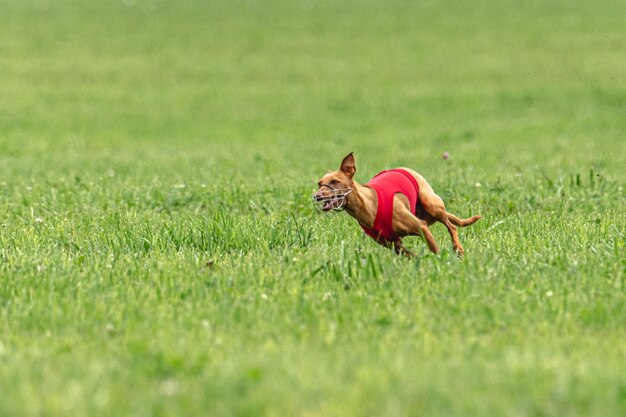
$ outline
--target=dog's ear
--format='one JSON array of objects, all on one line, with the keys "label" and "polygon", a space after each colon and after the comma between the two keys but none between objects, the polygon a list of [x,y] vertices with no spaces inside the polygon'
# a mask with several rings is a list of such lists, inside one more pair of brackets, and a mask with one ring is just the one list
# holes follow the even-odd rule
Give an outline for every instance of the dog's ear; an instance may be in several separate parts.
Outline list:
[{"label": "dog's ear", "polygon": [[356,171],[355,162],[355,160],[352,152],[346,156],[343,160],[341,164],[340,170],[346,174],[350,178],[352,178]]}]

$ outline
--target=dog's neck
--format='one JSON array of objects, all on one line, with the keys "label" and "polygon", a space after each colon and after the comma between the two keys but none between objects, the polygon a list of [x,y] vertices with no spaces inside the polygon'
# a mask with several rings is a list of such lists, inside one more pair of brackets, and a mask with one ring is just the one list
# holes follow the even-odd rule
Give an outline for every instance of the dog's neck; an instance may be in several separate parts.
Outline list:
[{"label": "dog's neck", "polygon": [[347,197],[347,204],[345,208],[346,212],[353,217],[362,225],[369,228],[373,226],[375,220],[377,209],[377,196],[375,190],[369,187],[361,185],[354,181],[353,180],[352,191]]}]

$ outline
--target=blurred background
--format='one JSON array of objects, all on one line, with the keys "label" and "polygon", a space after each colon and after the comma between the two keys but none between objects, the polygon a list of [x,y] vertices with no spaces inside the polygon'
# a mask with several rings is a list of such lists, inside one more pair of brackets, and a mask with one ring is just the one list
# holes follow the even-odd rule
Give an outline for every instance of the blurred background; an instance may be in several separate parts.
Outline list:
[{"label": "blurred background", "polygon": [[308,182],[322,169],[336,168],[342,156],[353,150],[368,176],[383,167],[404,164],[437,174],[442,152],[450,152],[450,163],[467,164],[478,171],[476,177],[540,166],[546,170],[603,168],[618,176],[624,161],[626,115],[626,3],[619,1],[531,1],[277,0],[268,1],[132,0],[107,1],[77,0],[0,0],[0,147],[3,176],[21,171],[27,161],[33,171],[50,168],[46,161],[70,170],[82,169],[83,161],[106,162],[120,169],[170,160],[226,167],[244,163],[270,175],[305,176]]}]

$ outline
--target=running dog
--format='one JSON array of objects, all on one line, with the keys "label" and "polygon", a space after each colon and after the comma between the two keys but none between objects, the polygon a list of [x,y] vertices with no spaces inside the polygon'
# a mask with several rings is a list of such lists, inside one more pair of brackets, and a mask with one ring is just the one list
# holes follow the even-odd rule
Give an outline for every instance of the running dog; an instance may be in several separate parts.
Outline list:
[{"label": "running dog", "polygon": [[446,211],[443,200],[433,190],[427,181],[415,171],[407,168],[397,168],[380,172],[366,184],[362,185],[353,180],[356,171],[354,155],[351,153],[344,158],[338,171],[332,171],[323,176],[317,184],[319,188],[313,195],[313,201],[324,211],[345,211],[356,219],[366,233],[381,245],[394,248],[395,252],[409,257],[415,255],[402,244],[402,238],[406,236],[419,236],[424,239],[433,253],[438,253],[439,249],[428,227],[436,221],[443,223],[449,231],[454,249],[460,258],[465,254],[458,237],[456,226],[464,227],[473,224],[482,217],[477,214],[467,219],[462,219]]}]

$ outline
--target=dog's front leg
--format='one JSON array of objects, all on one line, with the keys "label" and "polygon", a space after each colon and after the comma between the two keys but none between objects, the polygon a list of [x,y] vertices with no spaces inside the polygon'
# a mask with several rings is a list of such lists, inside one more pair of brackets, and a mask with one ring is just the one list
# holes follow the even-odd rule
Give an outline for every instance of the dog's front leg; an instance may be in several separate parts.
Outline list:
[{"label": "dog's front leg", "polygon": [[439,249],[430,230],[429,230],[427,222],[416,217],[407,209],[403,207],[398,210],[398,215],[394,219],[394,230],[407,235],[412,235],[421,237],[427,244],[430,250],[435,254],[439,253]]},{"label": "dog's front leg", "polygon": [[399,238],[393,242],[393,246],[396,254],[405,256],[409,258],[412,257],[416,256],[416,254],[405,247],[402,242],[400,238]]}]

